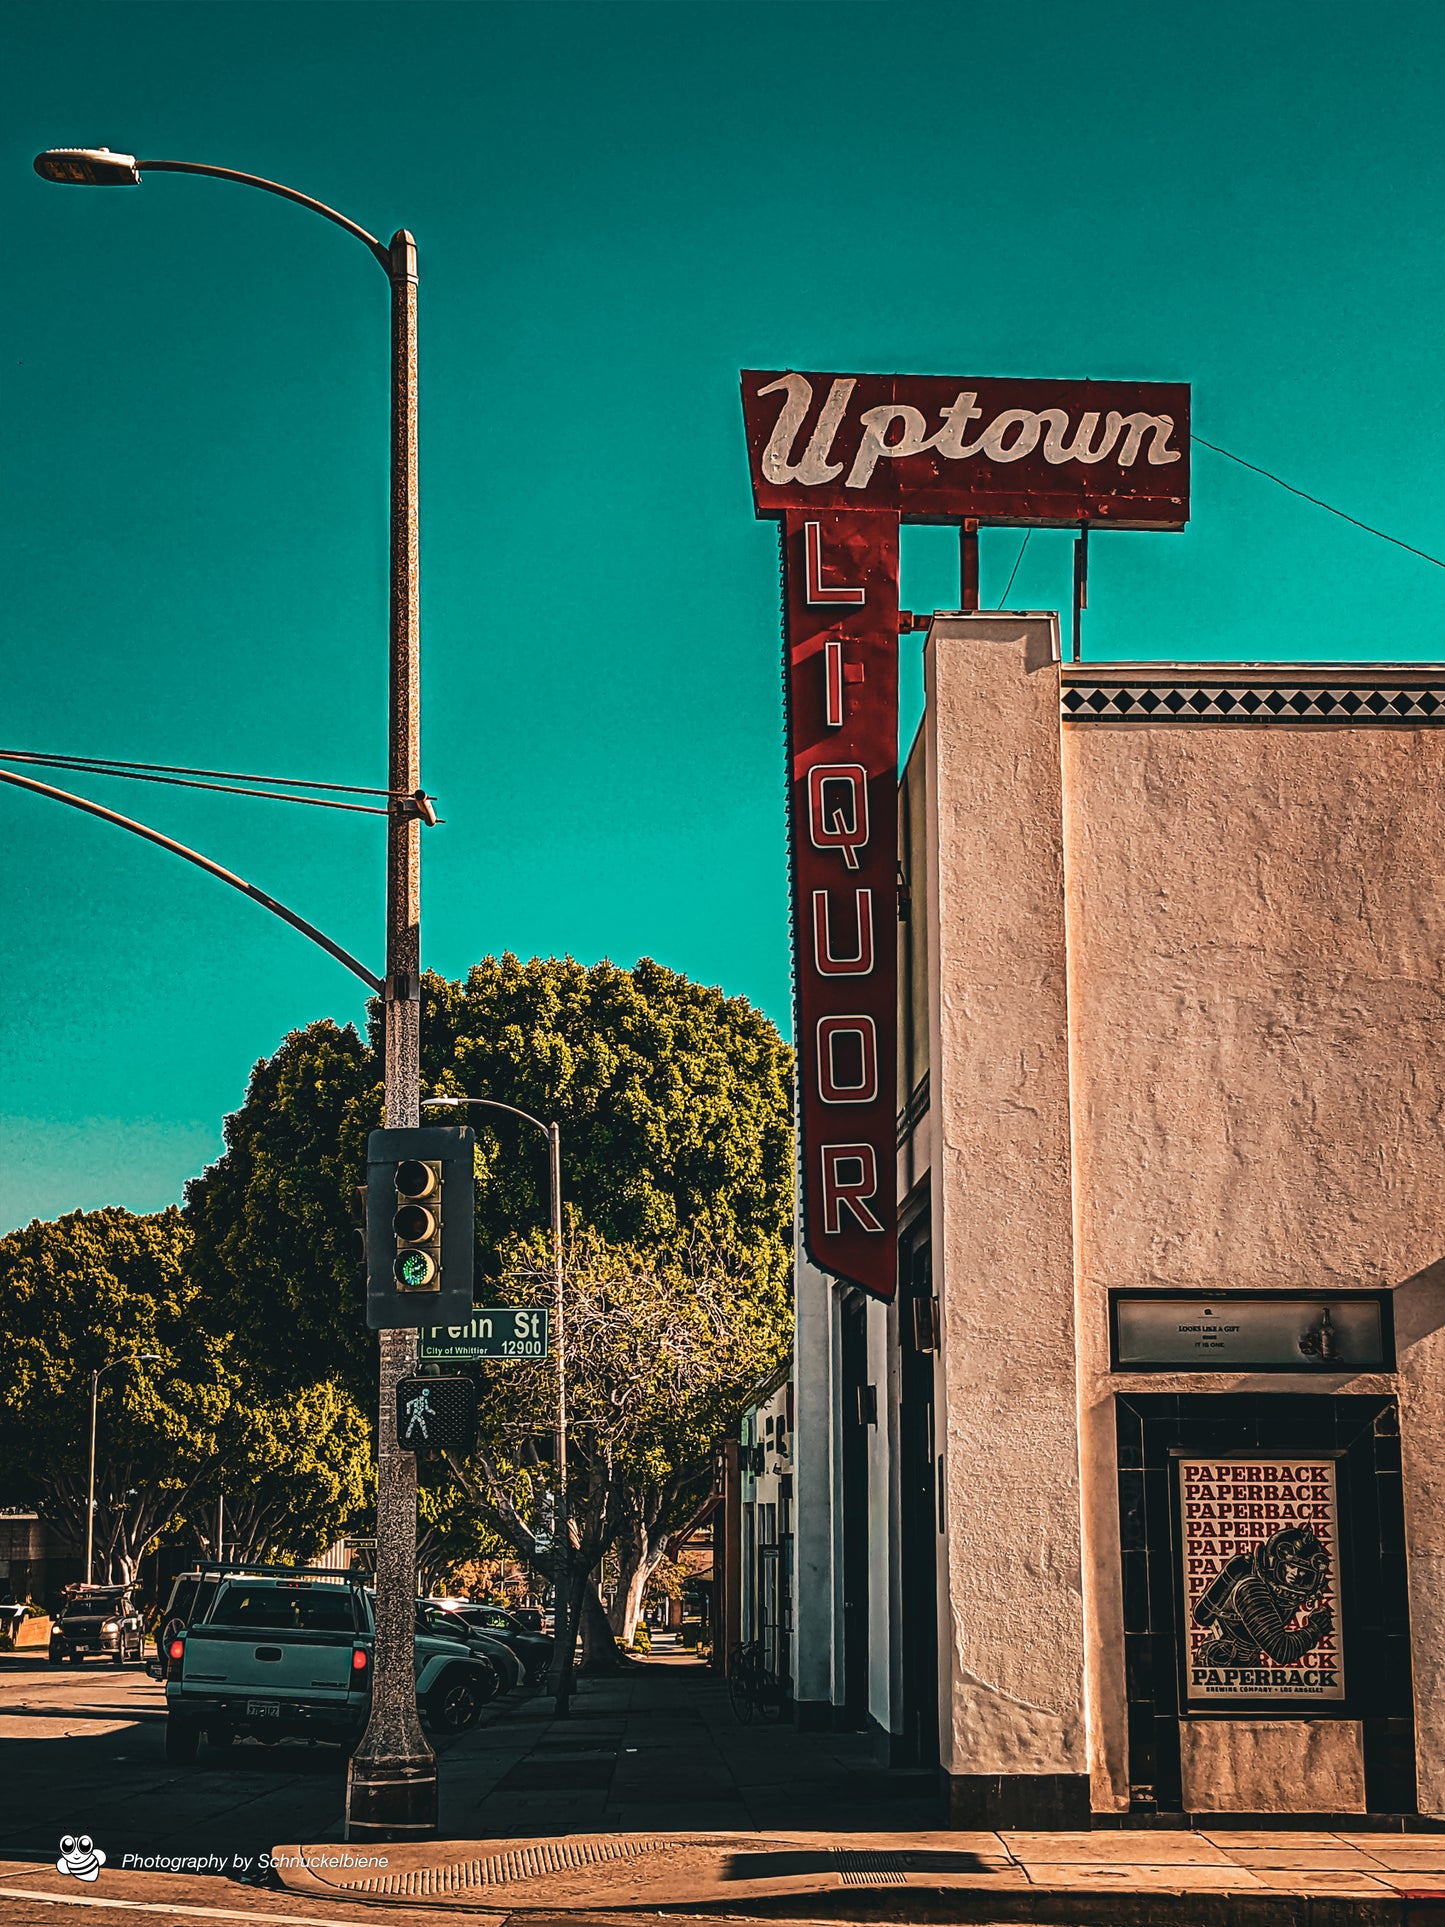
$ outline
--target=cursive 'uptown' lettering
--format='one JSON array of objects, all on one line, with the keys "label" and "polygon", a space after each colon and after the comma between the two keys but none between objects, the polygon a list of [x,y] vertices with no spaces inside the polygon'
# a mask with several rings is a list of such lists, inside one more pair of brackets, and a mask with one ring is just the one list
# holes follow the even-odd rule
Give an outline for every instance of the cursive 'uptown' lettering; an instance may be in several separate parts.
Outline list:
[{"label": "cursive 'uptown' lettering", "polygon": [[[893,461],[931,451],[946,461],[965,461],[977,455],[992,463],[1012,463],[1034,454],[1042,442],[1042,457],[1051,466],[1100,463],[1111,456],[1121,469],[1131,468],[1142,454],[1151,467],[1179,462],[1182,451],[1169,445],[1175,424],[1171,414],[1133,413],[1084,411],[1075,424],[1063,408],[1007,408],[985,421],[974,390],[964,390],[941,411],[942,421],[933,431],[921,409],[895,401],[864,410],[857,418],[863,432],[843,486],[849,489],[866,489],[880,461]],[[762,474],[770,484],[816,487],[836,480],[845,465],[830,458],[857,382],[854,378],[836,378],[801,455],[794,459],[795,445],[813,399],[812,385],[803,375],[787,374],[757,391],[760,398],[782,391],[786,398],[761,458]],[[983,423],[971,440],[969,429]]]}]

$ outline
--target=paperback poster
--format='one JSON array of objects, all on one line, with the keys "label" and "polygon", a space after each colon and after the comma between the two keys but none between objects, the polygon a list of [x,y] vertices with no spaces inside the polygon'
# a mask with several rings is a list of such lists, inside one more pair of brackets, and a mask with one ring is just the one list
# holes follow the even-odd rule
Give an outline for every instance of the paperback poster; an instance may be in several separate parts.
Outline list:
[{"label": "paperback poster", "polygon": [[1194,1704],[1245,1699],[1299,1703],[1339,1701],[1345,1697],[1339,1623],[1338,1527],[1334,1461],[1322,1458],[1253,1457],[1207,1458],[1190,1456],[1179,1462],[1188,1700]]}]

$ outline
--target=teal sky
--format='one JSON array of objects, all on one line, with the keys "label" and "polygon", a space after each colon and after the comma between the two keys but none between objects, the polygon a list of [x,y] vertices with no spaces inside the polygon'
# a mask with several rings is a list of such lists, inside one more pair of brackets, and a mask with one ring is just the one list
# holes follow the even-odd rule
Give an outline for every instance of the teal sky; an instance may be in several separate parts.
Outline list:
[{"label": "teal sky", "polygon": [[[0,54],[6,283],[1,430],[7,668],[0,745],[379,784],[385,745],[386,280],[355,242],[284,202],[224,184],[155,175],[135,192],[61,191],[30,172],[38,148],[86,144],[233,166],[298,186],[383,236],[410,226],[421,254],[424,774],[448,821],[424,840],[424,960],[453,976],[489,950],[657,959],[789,1018],[775,531],[752,520],[736,389],[740,366],[1191,380],[1197,431],[1425,549],[1440,553],[1445,13],[1429,5],[904,4],[161,4],[30,2],[6,10]],[[182,864],[103,825],[9,789],[0,792],[4,857],[1,1226],[108,1202],[157,1208],[213,1156],[254,1060],[312,1018],[361,1019],[361,986],[276,920]],[[1085,652],[1097,658],[1441,658],[1445,574],[1198,450],[1188,533],[1102,537],[1094,546]],[[203,850],[289,903],[380,968],[382,825],[372,820],[117,781],[56,777]],[[904,605],[957,604],[952,533],[905,530]],[[1009,603],[1054,608],[1069,593],[1065,537],[1035,534]],[[1020,537],[984,532],[983,601],[1000,596]],[[905,728],[917,717],[917,637],[904,638]]]}]

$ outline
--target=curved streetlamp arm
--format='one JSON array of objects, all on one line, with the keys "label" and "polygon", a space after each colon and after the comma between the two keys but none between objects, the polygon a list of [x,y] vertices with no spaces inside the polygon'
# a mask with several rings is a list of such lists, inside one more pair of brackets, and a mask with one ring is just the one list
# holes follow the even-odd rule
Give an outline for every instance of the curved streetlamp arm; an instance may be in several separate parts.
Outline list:
[{"label": "curved streetlamp arm", "polygon": [[306,207],[362,241],[388,274],[393,270],[390,250],[362,228],[335,210],[294,189],[244,172],[207,164],[162,160],[138,160],[134,163],[138,173],[164,171],[210,176],[254,187]]},{"label": "curved streetlamp arm", "polygon": [[0,781],[35,792],[83,811],[130,832],[182,858],[233,887],[292,926],[332,956],[366,984],[373,993],[382,994],[384,983],[312,924],[253,885],[204,856],[153,829],[94,802],[20,774],[0,769]]},{"label": "curved streetlamp arm", "polygon": [[422,1100],[423,1108],[430,1106],[476,1106],[498,1109],[519,1117],[535,1126],[546,1136],[550,1137],[552,1127],[517,1107],[495,1100],[441,1096]]}]

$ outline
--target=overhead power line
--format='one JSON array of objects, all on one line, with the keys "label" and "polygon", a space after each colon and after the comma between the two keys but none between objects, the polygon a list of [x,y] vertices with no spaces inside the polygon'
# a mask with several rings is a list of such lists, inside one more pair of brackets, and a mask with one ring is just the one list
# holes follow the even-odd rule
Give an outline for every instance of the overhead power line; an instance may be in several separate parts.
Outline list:
[{"label": "overhead power line", "polygon": [[231,793],[359,813],[386,816],[385,808],[340,802],[331,798],[290,794],[283,788],[255,788],[248,785],[271,784],[389,797],[390,791],[355,786],[251,775],[240,781],[203,781],[198,778],[237,776],[241,773],[186,769],[182,766],[168,766],[0,749],[0,760],[30,764],[174,786]]},{"label": "overhead power line", "polygon": [[1000,599],[1000,609],[1005,607],[1025,551],[1032,533],[1032,528],[1027,528],[1003,594]]},{"label": "overhead power line", "polygon": [[1191,434],[1191,440],[1219,454],[1240,466],[1270,480],[1290,493],[1383,540],[1423,559],[1435,566],[1445,568],[1445,561],[1347,513],[1297,487],[1270,471],[1239,456],[1196,434]]}]

